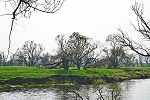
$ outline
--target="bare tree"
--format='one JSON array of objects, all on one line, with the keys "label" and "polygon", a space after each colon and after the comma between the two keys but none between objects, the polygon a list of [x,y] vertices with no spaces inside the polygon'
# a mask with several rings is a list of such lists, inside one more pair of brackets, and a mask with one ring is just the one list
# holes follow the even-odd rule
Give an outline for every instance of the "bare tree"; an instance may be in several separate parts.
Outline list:
[{"label": "bare tree", "polygon": [[47,51],[47,53],[43,53],[40,57],[40,61],[38,62],[39,64],[38,65],[42,66],[40,65],[44,66],[47,66],[51,61],[51,53],[50,55]]},{"label": "bare tree", "polygon": [[54,68],[60,65],[61,62],[60,61],[57,56],[53,55],[52,55],[47,52],[48,53],[44,53],[40,56],[40,60],[38,61],[38,65],[36,65],[40,67],[43,66],[49,68]]},{"label": "bare tree", "polygon": [[42,53],[44,49],[42,45],[43,44],[36,44],[32,41],[26,41],[22,48],[19,48],[16,52],[15,56],[15,60],[23,62],[25,65],[30,66],[35,66],[37,62],[40,58],[40,54]]},{"label": "bare tree", "polygon": [[104,49],[104,51],[106,54],[106,59],[107,59],[109,63],[108,62],[108,67],[115,67],[115,68],[119,66],[120,65],[125,65],[123,64],[128,65],[128,64],[131,65],[129,63],[131,59],[130,58],[128,53],[127,55],[127,53],[122,45],[120,44],[119,39],[119,34],[112,34],[108,35],[108,36],[106,40],[111,46],[112,48],[110,50]]},{"label": "bare tree", "polygon": [[[143,40],[146,41],[150,41],[150,21],[146,21],[144,18],[143,14],[144,14],[143,8],[143,4],[138,2],[135,2],[135,4],[131,6],[131,8],[134,12],[137,18],[138,25],[137,26],[131,23],[135,30],[140,33],[143,37]],[[124,45],[122,46],[126,46],[128,47],[135,52],[140,55],[145,56],[150,56],[150,49],[143,44],[140,44],[134,41],[128,36],[125,34],[121,28],[118,28],[118,31],[122,34],[118,37],[121,39],[119,39],[122,44]]]},{"label": "bare tree", "polygon": [[4,52],[0,52],[0,66],[5,66],[7,61],[6,60],[6,56]]},{"label": "bare tree", "polygon": [[[108,85],[108,89],[106,91],[104,87],[105,85],[106,87],[106,83],[104,86],[104,84],[100,84],[95,86],[94,84],[94,87],[95,91],[93,93],[97,94],[97,96],[94,100],[121,100],[122,98],[122,86],[118,83],[112,83]],[[71,93],[75,94],[76,98],[75,96],[75,100],[90,100],[89,95],[88,97],[84,97],[81,93],[73,90],[66,90],[69,91]],[[92,99],[93,100],[93,97]]]},{"label": "bare tree", "polygon": [[99,48],[97,47],[101,44],[97,42],[93,42],[92,39],[87,37],[80,34],[78,33],[80,32],[75,32],[70,36],[69,41],[69,47],[72,53],[72,60],[74,64],[78,67],[79,70],[82,64],[83,65],[85,69],[87,66],[88,65],[94,61],[95,61],[97,55],[93,55],[96,53],[94,51]]},{"label": "bare tree", "polygon": [[3,59],[3,52],[1,52],[0,55],[0,67],[2,65]]},{"label": "bare tree", "polygon": [[57,36],[56,41],[57,39],[58,45],[58,57],[59,55],[62,63],[63,65],[64,63],[63,67],[67,66],[66,67],[68,68],[70,64],[76,65],[79,70],[81,66],[81,64],[85,68],[91,63],[94,61],[96,56],[94,55],[95,53],[94,51],[98,48],[99,44],[98,42],[93,42],[92,39],[89,38],[85,36],[81,35],[77,32],[75,32],[68,38],[70,39],[66,39],[64,35],[61,35]]},{"label": "bare tree", "polygon": [[69,48],[67,40],[65,39],[65,35],[58,35],[56,38],[57,43],[58,45],[57,56],[60,60],[61,64],[62,62],[62,67],[66,70],[68,70],[70,62],[70,59],[72,55],[72,53]]},{"label": "bare tree", "polygon": [[0,0],[3,4],[4,3],[6,9],[11,11],[11,13],[2,14],[1,16],[6,15],[10,15],[12,16],[12,20],[11,27],[9,35],[9,40],[8,55],[9,55],[10,46],[11,44],[11,36],[14,23],[17,18],[17,16],[20,16],[18,15],[25,17],[25,18],[29,18],[30,17],[32,12],[34,11],[38,11],[46,13],[54,13],[60,9],[65,0],[5,0],[7,1]]},{"label": "bare tree", "polygon": [[150,57],[146,56],[148,57],[144,57],[144,60],[148,67],[149,65],[150,67]]}]

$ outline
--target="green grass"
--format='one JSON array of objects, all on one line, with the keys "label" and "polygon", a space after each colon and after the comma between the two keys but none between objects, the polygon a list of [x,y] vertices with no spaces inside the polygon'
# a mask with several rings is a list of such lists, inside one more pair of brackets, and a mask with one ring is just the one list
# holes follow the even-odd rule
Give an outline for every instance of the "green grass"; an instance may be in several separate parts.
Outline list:
[{"label": "green grass", "polygon": [[42,69],[35,67],[27,67],[17,66],[13,66],[11,67],[8,66],[4,67],[0,67],[0,81],[4,81],[9,80],[13,78],[42,78],[51,76],[56,75],[66,75],[64,76],[70,75],[75,76],[92,77],[90,78],[97,77],[102,78],[104,77],[120,79],[124,79],[139,78],[143,75],[147,75],[145,76],[150,77],[150,67],[134,67],[126,68],[124,67],[116,69],[98,68],[90,68],[86,70],[80,69],[82,70],[78,70],[75,68],[71,68],[68,70],[67,71],[62,69],[63,68],[50,69],[40,68]]},{"label": "green grass", "polygon": [[11,67],[0,67],[0,81],[7,80],[8,80],[12,78],[40,78],[52,75],[53,74],[49,72],[51,71],[47,69],[41,69],[34,67],[23,67],[19,66],[21,67],[15,66]]}]

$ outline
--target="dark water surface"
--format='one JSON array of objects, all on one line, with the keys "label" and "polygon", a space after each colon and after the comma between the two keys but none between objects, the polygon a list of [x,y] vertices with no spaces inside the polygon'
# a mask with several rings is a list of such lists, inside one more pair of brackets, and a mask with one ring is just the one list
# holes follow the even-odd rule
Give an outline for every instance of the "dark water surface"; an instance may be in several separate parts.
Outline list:
[{"label": "dark water surface", "polygon": [[[66,86],[53,86],[49,88],[38,88],[26,89],[22,89],[7,91],[0,92],[0,100],[76,100],[76,96],[75,93],[72,92],[72,90],[81,95],[84,99],[85,100],[87,100],[87,98],[90,100],[96,100],[98,96],[99,92],[98,93],[97,89],[103,87],[102,89],[102,93],[106,100],[109,100],[110,92],[110,86],[113,84],[106,84],[108,85],[100,86],[96,88],[90,85],[84,85],[76,86],[78,85]],[[150,79],[140,79],[136,80],[131,80],[119,83],[118,83],[121,88],[121,100],[150,100]],[[79,97],[78,100],[80,100]]]}]

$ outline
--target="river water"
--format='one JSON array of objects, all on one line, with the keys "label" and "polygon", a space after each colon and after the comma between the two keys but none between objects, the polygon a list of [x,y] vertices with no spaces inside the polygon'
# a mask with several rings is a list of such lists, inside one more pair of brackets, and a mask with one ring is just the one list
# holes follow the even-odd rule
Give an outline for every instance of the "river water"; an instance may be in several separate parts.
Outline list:
[{"label": "river water", "polygon": [[[56,86],[52,86],[48,88],[27,88],[13,90],[5,91],[0,92],[0,100],[76,100],[76,98],[78,98],[77,100],[80,100],[77,95],[78,94],[85,100],[97,100],[98,96],[99,98],[99,94],[98,90],[101,89],[102,96],[106,99],[104,100],[110,100],[111,96],[111,92],[112,94],[110,87],[112,87],[112,84],[105,84],[107,85],[102,85],[95,87],[94,87],[90,85],[81,85],[79,86],[75,85],[69,86],[65,85],[65,86],[60,85]],[[119,100],[150,100],[150,79],[140,79],[136,80],[131,80],[122,82],[116,84],[120,87],[119,91],[120,90]]]}]

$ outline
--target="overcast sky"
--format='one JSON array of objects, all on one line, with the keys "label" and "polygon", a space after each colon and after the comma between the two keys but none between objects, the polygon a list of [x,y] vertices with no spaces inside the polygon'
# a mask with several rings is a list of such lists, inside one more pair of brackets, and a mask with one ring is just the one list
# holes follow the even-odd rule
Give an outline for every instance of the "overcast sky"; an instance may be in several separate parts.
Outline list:
[{"label": "overcast sky", "polygon": [[[11,52],[15,52],[17,48],[22,47],[25,41],[30,40],[34,41],[36,44],[41,43],[45,47],[45,51],[52,53],[56,49],[57,45],[55,39],[56,36],[61,34],[65,34],[67,36],[71,35],[74,32],[78,32],[81,34],[102,42],[104,42],[106,38],[109,34],[113,34],[118,33],[117,28],[121,27],[124,31],[126,31],[128,35],[133,37],[134,40],[137,40],[141,38],[138,34],[134,33],[134,30],[130,23],[131,20],[131,22],[136,24],[136,17],[130,7],[136,1],[132,0],[66,0],[61,9],[55,13],[51,14],[47,14],[39,12],[32,12],[32,14],[30,18],[18,18],[14,26],[11,38],[12,41]],[[0,16],[0,51],[6,51],[8,47],[8,38],[11,22],[11,20],[12,16]],[[150,11],[149,7],[150,3],[150,0],[142,0],[144,4],[145,10],[145,14],[149,19]],[[4,8],[0,8],[0,14],[2,14],[7,9]],[[9,8],[7,11],[9,12]]]}]

